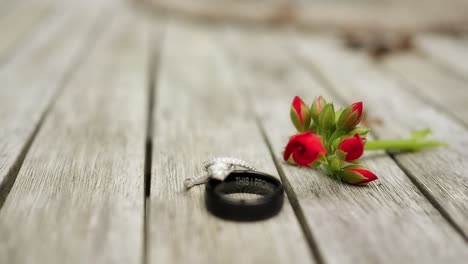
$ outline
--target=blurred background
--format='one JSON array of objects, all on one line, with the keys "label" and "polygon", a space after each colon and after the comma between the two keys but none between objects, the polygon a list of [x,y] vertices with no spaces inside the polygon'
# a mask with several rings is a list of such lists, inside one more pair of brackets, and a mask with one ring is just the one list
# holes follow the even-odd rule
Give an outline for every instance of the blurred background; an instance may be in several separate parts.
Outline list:
[{"label": "blurred background", "polygon": [[338,32],[343,36],[346,43],[353,48],[362,48],[370,52],[370,54],[379,56],[397,50],[406,50],[411,48],[414,34],[425,32],[438,33],[451,36],[461,36],[468,33],[468,0],[414,0],[410,1],[402,0],[133,0],[138,4],[139,8],[159,17],[166,16],[198,23],[217,24],[227,24],[245,28],[267,28],[271,29],[286,28],[292,28],[307,32],[326,31]]},{"label": "blurred background", "polygon": [[331,29],[354,30],[389,30],[403,32],[410,32],[426,30],[431,31],[458,32],[468,30],[468,0],[413,0],[409,1],[403,0],[133,0],[143,3],[156,12],[179,16],[202,21],[233,22],[270,26],[285,25],[292,25],[305,29]]}]

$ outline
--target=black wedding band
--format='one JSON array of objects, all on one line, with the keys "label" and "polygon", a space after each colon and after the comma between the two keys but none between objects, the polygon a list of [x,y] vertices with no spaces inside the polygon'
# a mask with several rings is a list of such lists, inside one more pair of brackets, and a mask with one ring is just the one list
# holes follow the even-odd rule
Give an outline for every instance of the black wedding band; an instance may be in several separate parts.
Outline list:
[{"label": "black wedding band", "polygon": [[[240,221],[250,221],[267,219],[277,214],[281,209],[283,204],[284,194],[283,187],[280,181],[274,177],[267,174],[248,170],[238,170],[229,174],[224,181],[214,179],[210,179],[206,185],[205,200],[207,208],[211,213],[221,218],[226,219]],[[237,193],[242,193],[255,194],[259,195],[259,198],[251,199],[234,199],[228,195]]]}]

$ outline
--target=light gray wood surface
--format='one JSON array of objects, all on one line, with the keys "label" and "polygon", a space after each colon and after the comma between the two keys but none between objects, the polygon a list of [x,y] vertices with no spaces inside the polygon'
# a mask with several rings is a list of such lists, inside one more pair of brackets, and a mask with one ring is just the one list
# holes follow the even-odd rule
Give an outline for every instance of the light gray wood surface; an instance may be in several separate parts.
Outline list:
[{"label": "light gray wood surface", "polygon": [[261,171],[277,175],[273,161],[244,99],[236,88],[239,84],[228,60],[225,48],[212,39],[206,30],[201,30],[196,27],[185,27],[172,24],[169,28],[161,52],[160,65],[157,72],[155,106],[154,131],[153,135],[154,145],[149,214],[149,233],[148,250],[150,263],[310,263],[314,262],[303,234],[289,202],[285,201],[283,209],[279,215],[266,221],[247,223],[241,223],[222,220],[210,215],[204,204],[204,186],[197,186],[187,191],[183,185],[184,178],[202,176],[201,164],[206,160],[216,156],[231,156],[251,161]]},{"label": "light gray wood surface", "polygon": [[436,62],[445,67],[449,70],[459,74],[461,76],[468,80],[468,65],[466,62],[468,59],[468,43],[463,42],[461,39],[433,34],[425,34],[417,37],[416,42],[417,47],[423,51],[427,56],[431,58]]},{"label": "light gray wood surface", "polygon": [[8,9],[8,11],[0,17],[0,30],[1,34],[0,43],[0,65],[5,58],[13,53],[16,47],[24,43],[24,40],[30,35],[30,31],[37,25],[39,20],[46,15],[46,13],[51,11],[51,4],[52,0],[42,0],[38,1],[34,0],[21,0],[19,3]]},{"label": "light gray wood surface", "polygon": [[426,99],[428,104],[432,104],[436,108],[446,112],[452,115],[468,126],[468,109],[467,105],[468,95],[468,82],[455,74],[453,74],[432,63],[426,59],[412,53],[406,53],[401,55],[391,56],[385,60],[385,64],[389,69],[397,74],[406,83],[404,88],[415,91],[414,96],[422,99]]},{"label": "light gray wood surface", "polygon": [[[136,12],[135,0],[65,0],[0,0],[0,264],[58,263],[164,263],[321,263],[465,263],[468,256],[468,113],[464,106],[467,96],[466,39],[433,34],[415,36],[415,49],[373,60],[361,51],[349,50],[336,35],[313,32],[308,33],[236,24],[209,25],[158,15],[150,24],[148,12]],[[368,153],[362,161],[381,178],[365,187],[352,186],[331,179],[317,170],[300,169],[282,162],[282,151],[294,129],[289,120],[290,103],[295,95],[301,95],[309,104],[318,94],[333,99],[337,105],[362,100],[370,118],[374,136],[381,138],[406,138],[412,130],[428,127],[434,130],[434,138],[446,141],[450,147],[413,153]],[[279,215],[265,221],[244,223],[221,220],[209,214],[204,206],[204,186],[197,186],[187,192],[183,186],[184,178],[202,176],[201,163],[215,156],[232,156],[252,161],[260,170],[281,178],[288,196]],[[269,9],[250,9],[246,15],[273,15],[273,23],[307,23],[321,20],[335,11],[343,21],[356,14],[369,13],[362,6],[392,5],[389,1],[359,1],[356,5],[347,3],[336,9],[327,8],[338,3],[294,1],[300,10],[290,10],[283,0],[264,0],[248,4],[268,5]],[[195,6],[199,1],[177,1],[172,4],[186,3]],[[391,20],[388,24],[403,25],[405,20]],[[361,22],[380,14],[370,12]],[[238,11],[225,6],[226,13]],[[439,19],[422,12],[427,19]],[[243,3],[229,0],[235,6]]]},{"label": "light gray wood surface", "polygon": [[466,240],[468,232],[468,164],[466,150],[468,142],[468,133],[464,126],[460,124],[444,113],[436,110],[433,106],[416,97],[405,89],[406,84],[396,80],[392,74],[384,73],[378,64],[370,62],[365,54],[357,54],[346,50],[335,40],[317,37],[308,39],[303,38],[298,44],[301,56],[312,69],[317,69],[332,89],[348,102],[363,100],[371,118],[378,118],[382,120],[383,124],[371,126],[377,138],[398,138],[409,137],[411,132],[418,129],[431,128],[434,133],[434,138],[442,140],[448,143],[450,147],[411,153],[396,154],[395,159],[441,212],[451,221]]},{"label": "light gray wood surface", "polygon": [[265,25],[274,27],[280,25],[292,25],[304,29],[330,29],[361,30],[415,32],[427,30],[443,30],[466,31],[467,16],[465,11],[468,7],[467,2],[463,0],[446,0],[442,6],[438,0],[415,0],[411,1],[397,0],[355,0],[351,1],[342,0],[235,0],[133,0],[145,4],[145,7],[152,7],[157,14],[164,13],[200,21],[235,22],[252,26]]},{"label": "light gray wood surface", "polygon": [[[0,122],[2,126],[0,133],[0,190],[0,208],[13,183],[22,161],[26,153],[30,143],[50,105],[55,99],[58,92],[67,81],[70,74],[75,68],[87,51],[86,49],[96,36],[99,30],[96,23],[98,15],[103,13],[99,5],[91,9],[85,1],[77,4],[69,3],[68,9],[57,10],[47,18],[46,22],[40,25],[31,40],[18,51],[19,53],[0,69],[1,94],[0,101]],[[70,27],[74,28],[73,34],[69,34]]]},{"label": "light gray wood surface", "polygon": [[[280,168],[288,182],[290,191],[294,193],[322,258],[325,263],[441,263],[463,263],[461,256],[467,256],[466,245],[462,238],[445,220],[413,184],[393,160],[383,153],[374,153],[366,157],[365,164],[381,178],[367,187],[351,186],[334,180],[317,171],[300,168],[288,165],[282,160],[281,152],[295,129],[289,120],[289,111],[290,103],[295,95],[299,95],[311,103],[315,96],[322,95],[340,104],[339,98],[315,78],[313,74],[296,59],[293,50],[299,48],[292,42],[288,42],[288,38],[281,34],[273,35],[259,33],[247,34],[228,32],[226,40],[235,51],[232,55],[233,59],[238,61],[236,68],[239,77],[243,82],[242,86],[245,93],[249,95],[252,106],[257,112],[259,121],[264,130]],[[340,86],[341,89],[358,90],[348,86]]]},{"label": "light gray wood surface", "polygon": [[27,155],[13,188],[0,214],[0,263],[80,263],[141,263],[143,256],[144,192],[144,159],[145,155],[146,105],[148,52],[148,28],[138,18],[120,13],[110,24],[105,33],[101,35],[96,48],[90,50],[85,63],[74,74],[52,108]]},{"label": "light gray wood surface", "polygon": [[13,1],[9,0],[0,0],[0,18],[10,13],[11,9],[12,10],[18,5],[22,3],[22,0]]}]

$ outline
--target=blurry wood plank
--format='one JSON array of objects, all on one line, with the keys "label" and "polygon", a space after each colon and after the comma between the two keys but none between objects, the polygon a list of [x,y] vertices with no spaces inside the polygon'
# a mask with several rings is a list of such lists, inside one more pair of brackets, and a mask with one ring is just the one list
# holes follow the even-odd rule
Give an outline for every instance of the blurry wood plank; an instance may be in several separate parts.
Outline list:
[{"label": "blurry wood plank", "polygon": [[232,156],[251,161],[261,171],[277,175],[273,161],[244,99],[236,89],[238,85],[236,76],[226,58],[227,52],[225,48],[215,43],[208,32],[199,28],[172,24],[167,32],[158,73],[154,123],[155,129],[153,134],[154,146],[149,213],[149,239],[148,250],[150,263],[314,263],[312,257],[296,217],[287,199],[280,214],[271,219],[259,222],[241,223],[222,220],[211,215],[206,209],[204,203],[204,186],[198,186],[186,191],[182,183],[186,177],[198,177],[202,175],[201,165],[205,160],[218,156]]},{"label": "blurry wood plank", "polygon": [[[99,32],[99,28],[103,25],[104,21],[97,25],[96,21],[102,10],[102,5],[98,4],[90,7],[88,1],[82,1],[78,3],[68,3],[71,11],[51,13],[44,23],[40,25],[29,43],[19,50],[18,54],[0,70],[0,125],[0,208],[3,203],[11,187],[34,134],[37,129],[49,106],[75,66],[80,62],[86,49]],[[70,34],[70,28],[73,28],[73,34]]]},{"label": "blurry wood plank", "polygon": [[435,104],[442,109],[452,114],[468,126],[468,108],[465,106],[468,98],[468,80],[464,80],[448,73],[430,61],[410,53],[400,55],[390,56],[385,60],[385,65],[398,74],[403,79],[409,83],[406,87],[415,91],[418,96],[429,99],[429,101]]},{"label": "blurry wood plank", "polygon": [[[147,107],[146,103],[148,52],[147,26],[132,16],[119,14],[91,52],[86,62],[76,73],[52,108],[28,153],[9,196],[0,212],[0,263],[35,263],[39,260],[44,263],[141,263],[143,250],[145,138]],[[87,21],[83,20],[75,24],[74,31]]]},{"label": "blurry wood plank", "polygon": [[[318,37],[314,38],[299,38],[298,50],[300,56],[321,73],[328,83],[349,103],[358,100],[363,100],[369,117],[382,120],[382,124],[371,126],[377,138],[396,138],[409,137],[411,132],[416,129],[431,128],[435,138],[448,142],[451,147],[434,149],[419,152],[395,154],[395,159],[446,218],[453,222],[455,227],[467,241],[468,233],[468,155],[466,151],[468,147],[468,131],[460,124],[444,113],[434,108],[432,104],[422,101],[408,91],[405,84],[396,80],[392,74],[382,71],[378,64],[370,62],[366,55],[352,52],[343,48],[338,42],[331,39]],[[458,246],[458,240],[454,238],[444,246],[439,247],[445,250],[449,247],[455,250]],[[433,232],[435,231],[427,228],[426,232]],[[437,252],[436,248],[430,252]]]},{"label": "blurry wood plank", "polygon": [[353,31],[369,30],[374,32],[385,31],[404,32],[435,31],[466,32],[468,28],[466,25],[468,18],[466,11],[468,4],[465,0],[446,0],[442,6],[438,0],[418,0],[414,1],[396,0],[385,1],[377,0],[355,0],[351,1],[345,0],[332,1],[324,0],[293,0],[295,4],[295,9],[299,15],[299,19],[301,27],[318,28],[323,27],[343,29]]},{"label": "blurry wood plank", "polygon": [[22,0],[20,4],[9,10],[9,12],[0,18],[0,61],[19,45],[21,45],[21,41],[36,25],[39,19],[51,10],[51,2],[54,0]]},{"label": "blurry wood plank", "polygon": [[134,0],[144,4],[145,8],[150,7],[158,14],[164,12],[172,15],[201,21],[234,22],[251,26],[269,26],[274,27],[284,25],[293,25],[303,29],[327,29],[380,31],[387,30],[402,32],[433,31],[467,31],[468,16],[466,12],[468,8],[468,2],[464,0],[446,0],[442,6],[438,0],[419,0],[415,1],[395,0],[390,1],[370,0],[336,0],[332,1],[326,0]]},{"label": "blurry wood plank", "polygon": [[[248,94],[280,167],[288,181],[287,188],[296,195],[298,204],[302,211],[324,263],[442,263],[446,261],[452,263],[463,263],[467,255],[466,246],[463,240],[429,202],[391,158],[380,152],[368,155],[364,160],[365,164],[381,178],[368,186],[351,186],[332,179],[318,171],[291,166],[282,161],[281,153],[289,138],[295,131],[290,121],[289,115],[290,103],[295,95],[301,96],[310,103],[315,96],[322,95],[337,102],[338,98],[320,84],[292,55],[291,50],[297,48],[287,40],[291,37],[286,34],[280,35],[237,34],[227,33],[226,42],[237,48],[233,58],[239,61],[237,67],[244,92]],[[335,64],[342,60],[334,60]]]},{"label": "blurry wood plank", "polygon": [[419,35],[416,42],[418,48],[422,50],[425,54],[447,68],[463,76],[468,80],[468,63],[466,63],[468,60],[468,44],[460,39],[456,39],[441,35],[431,34],[425,34],[423,35]]},{"label": "blurry wood plank", "polygon": [[0,18],[4,16],[9,14],[12,9],[19,5],[24,1],[22,0],[0,0]]}]

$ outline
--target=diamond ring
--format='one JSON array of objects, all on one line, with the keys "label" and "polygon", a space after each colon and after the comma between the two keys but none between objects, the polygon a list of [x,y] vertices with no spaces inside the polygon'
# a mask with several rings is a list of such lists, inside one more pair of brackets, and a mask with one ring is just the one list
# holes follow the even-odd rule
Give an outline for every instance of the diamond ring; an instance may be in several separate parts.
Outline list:
[{"label": "diamond ring", "polygon": [[207,161],[203,163],[203,169],[207,172],[204,176],[197,178],[187,178],[184,182],[184,186],[188,189],[196,185],[202,184],[207,182],[211,178],[217,179],[222,181],[233,171],[240,168],[247,170],[255,171],[256,169],[252,164],[246,161],[239,159],[235,158],[223,157],[217,157]]}]

